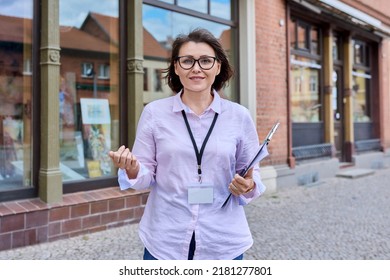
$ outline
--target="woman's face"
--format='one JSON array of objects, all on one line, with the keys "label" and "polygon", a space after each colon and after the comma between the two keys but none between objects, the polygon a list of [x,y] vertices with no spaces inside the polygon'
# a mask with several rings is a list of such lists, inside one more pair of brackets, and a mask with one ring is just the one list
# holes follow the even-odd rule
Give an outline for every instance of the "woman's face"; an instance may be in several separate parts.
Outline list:
[{"label": "woman's face", "polygon": [[[212,84],[214,83],[215,78],[220,72],[220,63],[215,59],[215,53],[212,47],[206,43],[187,42],[182,45],[179,51],[180,62],[178,61],[175,62],[175,72],[179,77],[184,89],[184,92],[210,93]],[[200,61],[194,61],[194,59]],[[191,66],[193,62],[193,66]]]}]

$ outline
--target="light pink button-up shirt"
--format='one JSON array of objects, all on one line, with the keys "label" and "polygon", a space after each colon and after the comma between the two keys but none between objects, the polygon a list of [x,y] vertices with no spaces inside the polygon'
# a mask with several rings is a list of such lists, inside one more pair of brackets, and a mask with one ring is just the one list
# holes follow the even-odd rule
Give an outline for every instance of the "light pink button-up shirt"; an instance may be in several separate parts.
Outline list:
[{"label": "light pink button-up shirt", "polygon": [[[255,167],[253,175],[256,187],[251,193],[237,197],[233,196],[225,207],[220,208],[229,195],[228,186],[235,174],[240,172],[251,159],[259,146],[258,136],[253,122],[246,108],[236,103],[223,99],[214,90],[214,100],[200,117],[195,114],[181,101],[181,94],[155,101],[145,106],[138,125],[136,140],[132,151],[140,162],[141,167],[137,178],[130,180],[121,168],[118,172],[120,188],[144,189],[150,187],[150,192],[143,216],[139,224],[140,237],[145,246],[154,257],[162,260],[187,259],[191,237],[195,230],[196,249],[194,259],[233,259],[246,251],[253,243],[243,206],[262,194],[266,190],[260,179],[259,166]],[[213,204],[188,204],[188,185],[198,181],[197,162],[193,146],[181,112],[185,110],[190,126],[199,150],[211,125],[215,112],[220,114],[205,148],[202,160],[202,182],[210,182],[214,185]]]}]

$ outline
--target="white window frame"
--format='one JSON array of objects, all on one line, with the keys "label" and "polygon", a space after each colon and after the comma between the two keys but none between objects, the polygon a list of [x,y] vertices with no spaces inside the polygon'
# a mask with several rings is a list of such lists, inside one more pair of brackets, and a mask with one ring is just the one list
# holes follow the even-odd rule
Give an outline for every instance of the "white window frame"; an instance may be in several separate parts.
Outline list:
[{"label": "white window frame", "polygon": [[99,67],[99,73],[98,78],[101,79],[109,79],[110,77],[110,65],[108,64],[100,64]]},{"label": "white window frame", "polygon": [[93,67],[93,63],[89,62],[83,62],[81,65],[81,77],[86,78],[93,78],[93,75],[89,75],[89,73]]}]

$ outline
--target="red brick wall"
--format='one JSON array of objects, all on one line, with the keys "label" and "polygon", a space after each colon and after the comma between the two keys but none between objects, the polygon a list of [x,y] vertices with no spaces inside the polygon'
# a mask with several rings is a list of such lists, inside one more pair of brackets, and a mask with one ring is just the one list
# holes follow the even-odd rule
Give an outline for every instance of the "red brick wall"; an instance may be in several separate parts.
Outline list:
[{"label": "red brick wall", "polygon": [[287,106],[287,62],[286,13],[286,4],[284,0],[264,0],[260,1],[256,1],[256,45],[257,82],[257,121],[260,140],[263,140],[275,121],[279,118],[281,125],[268,148],[271,155],[264,160],[264,164],[283,164],[287,162],[288,156],[288,134],[287,117],[288,113]]},{"label": "red brick wall", "polygon": [[44,203],[38,198],[8,202],[0,203],[0,250],[4,250],[46,242],[72,237],[77,235],[100,231],[106,229],[131,223],[137,223],[141,218],[148,195],[148,191],[138,192],[133,190],[125,191],[121,191],[116,187],[106,189],[68,194],[63,196],[63,202],[50,205]]}]

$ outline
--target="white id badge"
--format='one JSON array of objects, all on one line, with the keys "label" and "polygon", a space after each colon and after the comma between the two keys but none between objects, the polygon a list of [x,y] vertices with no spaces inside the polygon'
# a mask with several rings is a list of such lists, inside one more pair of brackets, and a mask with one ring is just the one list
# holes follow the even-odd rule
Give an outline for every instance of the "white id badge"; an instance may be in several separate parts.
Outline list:
[{"label": "white id badge", "polygon": [[213,192],[214,188],[212,184],[208,183],[196,183],[188,185],[188,200],[189,204],[202,204],[213,203]]}]

